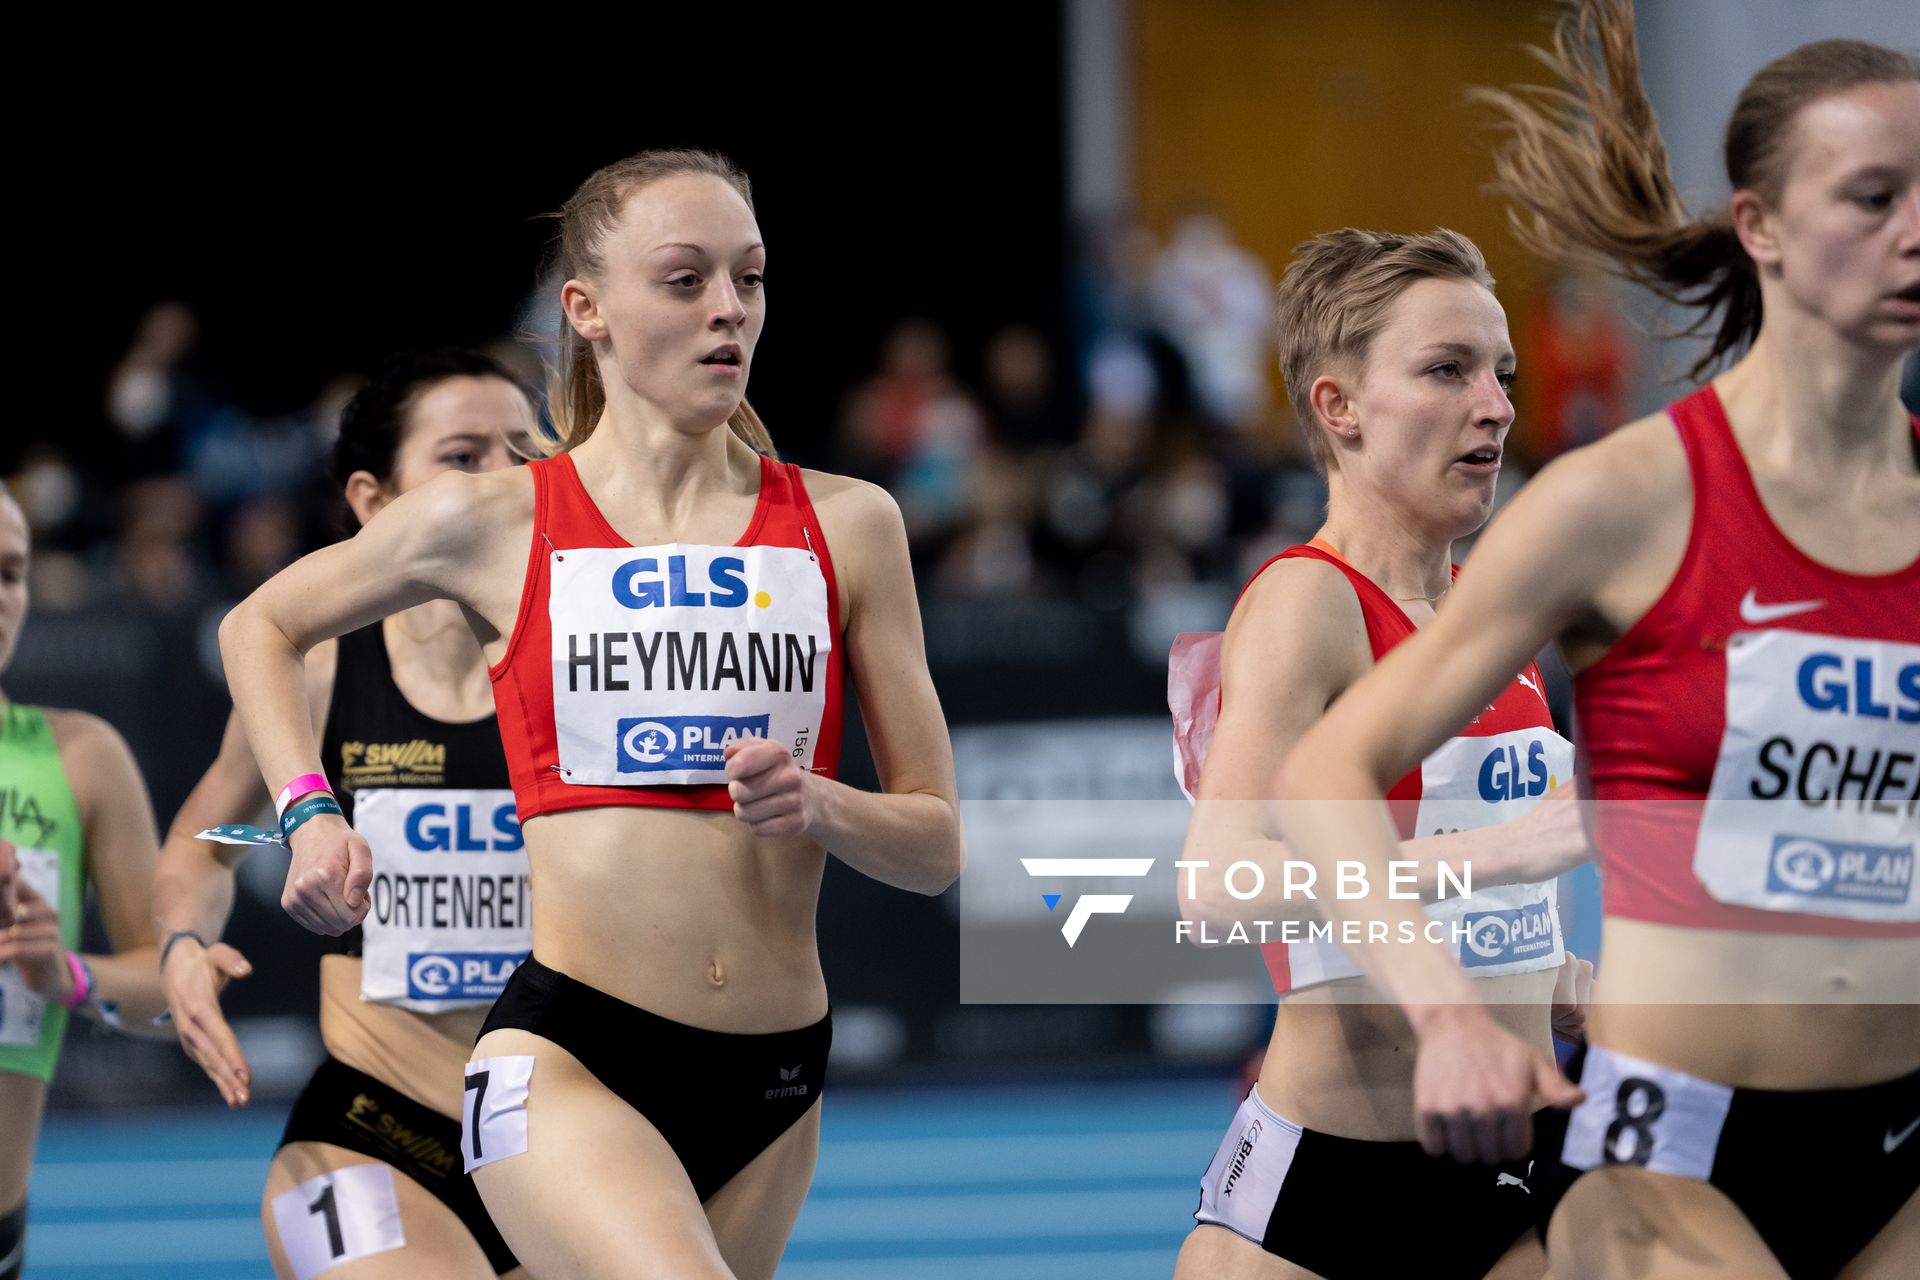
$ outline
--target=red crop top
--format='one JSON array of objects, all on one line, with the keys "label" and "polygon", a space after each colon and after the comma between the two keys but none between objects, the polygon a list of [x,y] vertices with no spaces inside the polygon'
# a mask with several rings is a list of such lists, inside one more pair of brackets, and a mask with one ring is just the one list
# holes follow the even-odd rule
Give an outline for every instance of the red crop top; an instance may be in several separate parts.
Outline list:
[{"label": "red crop top", "polygon": [[726,742],[745,736],[767,737],[787,745],[804,767],[830,777],[837,774],[843,715],[843,660],[836,581],[825,538],[797,467],[762,457],[759,499],[744,535],[729,548],[686,543],[634,548],[614,531],[583,488],[570,456],[530,463],[535,492],[534,530],[518,614],[506,653],[489,672],[514,794],[522,822],[548,812],[608,805],[730,810],[721,752]]}]

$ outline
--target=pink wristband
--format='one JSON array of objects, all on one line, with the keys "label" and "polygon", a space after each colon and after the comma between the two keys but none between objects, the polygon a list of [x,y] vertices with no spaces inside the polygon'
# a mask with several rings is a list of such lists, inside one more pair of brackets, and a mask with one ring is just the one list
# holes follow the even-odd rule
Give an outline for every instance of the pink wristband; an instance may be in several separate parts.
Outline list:
[{"label": "pink wristband", "polygon": [[276,814],[283,817],[289,806],[300,798],[317,791],[330,791],[330,787],[324,776],[316,773],[297,776],[283,787],[276,798]]},{"label": "pink wristband", "polygon": [[75,1009],[85,1004],[92,995],[91,982],[86,968],[76,953],[69,951],[63,953],[73,979],[73,991],[61,1003],[66,1009]]}]

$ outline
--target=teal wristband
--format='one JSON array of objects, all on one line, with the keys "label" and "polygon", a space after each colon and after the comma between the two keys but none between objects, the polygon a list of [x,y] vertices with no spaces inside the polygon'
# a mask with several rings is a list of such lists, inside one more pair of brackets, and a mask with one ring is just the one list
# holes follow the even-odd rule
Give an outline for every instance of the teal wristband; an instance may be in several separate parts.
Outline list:
[{"label": "teal wristband", "polygon": [[344,816],[344,812],[337,800],[330,794],[320,793],[304,799],[290,807],[280,819],[282,841],[289,841],[293,832],[310,819],[325,814]]}]

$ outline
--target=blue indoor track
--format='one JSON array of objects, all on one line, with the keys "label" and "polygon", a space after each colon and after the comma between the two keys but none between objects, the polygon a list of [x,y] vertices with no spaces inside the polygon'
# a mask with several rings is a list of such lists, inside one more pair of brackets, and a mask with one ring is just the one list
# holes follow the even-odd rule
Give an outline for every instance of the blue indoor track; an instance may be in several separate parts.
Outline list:
[{"label": "blue indoor track", "polygon": [[[1239,1100],[1230,1081],[1180,1083],[828,1092],[817,1176],[778,1275],[784,1280],[973,1280],[1165,1279],[1191,1220],[1199,1178]],[[50,1115],[41,1139],[31,1190],[26,1280],[262,1280],[270,1276],[258,1218],[259,1194],[283,1114],[214,1109],[114,1116]]]}]

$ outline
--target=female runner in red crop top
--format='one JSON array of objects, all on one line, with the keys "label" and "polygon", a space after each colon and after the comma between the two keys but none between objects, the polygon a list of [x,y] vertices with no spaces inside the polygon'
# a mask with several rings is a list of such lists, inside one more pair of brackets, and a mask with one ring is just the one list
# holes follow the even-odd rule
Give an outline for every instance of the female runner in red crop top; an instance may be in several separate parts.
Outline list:
[{"label": "female runner in red crop top", "polygon": [[[1227,937],[1236,921],[1310,921],[1314,902],[1286,894],[1285,849],[1267,840],[1265,789],[1292,744],[1376,660],[1450,608],[1451,544],[1486,522],[1514,409],[1507,393],[1514,372],[1505,316],[1479,248],[1451,230],[1408,236],[1346,228],[1298,245],[1276,292],[1281,367],[1315,461],[1329,480],[1327,520],[1312,543],[1287,549],[1254,575],[1228,622],[1220,665],[1219,719],[1205,757],[1183,857],[1197,864],[1180,892],[1183,913]],[[1259,1073],[1202,1178],[1196,1228],[1182,1246],[1175,1280],[1283,1280],[1417,1274],[1432,1280],[1514,1279],[1543,1273],[1525,1161],[1475,1170],[1423,1153],[1413,1140],[1413,1034],[1401,1010],[1380,1002],[1338,942],[1302,937],[1261,946],[1281,1001]],[[1497,1022],[1547,1054],[1553,1031],[1576,1032],[1585,964],[1563,951],[1553,876],[1591,856],[1574,799],[1571,744],[1555,732],[1538,669],[1525,661],[1507,685],[1393,788],[1402,859],[1418,863],[1420,896],[1439,897],[1438,862],[1470,877],[1475,892],[1431,905],[1431,932],[1456,948]],[[1247,854],[1264,864],[1264,889],[1245,901],[1228,892],[1226,864]],[[1392,1206],[1397,1230],[1371,1229],[1384,1206]]]},{"label": "female runner in red crop top", "polygon": [[[1594,791],[1606,891],[1605,932],[1579,1106],[1534,1148],[1565,1191],[1548,1236],[1553,1276],[1905,1275],[1920,1241],[1920,1007],[1920,892],[1913,883],[1920,710],[1920,430],[1896,397],[1902,354],[1920,346],[1920,66],[1912,56],[1850,40],[1808,45],[1763,68],[1743,90],[1728,130],[1729,213],[1690,223],[1682,212],[1639,80],[1630,9],[1615,0],[1587,0],[1563,18],[1551,60],[1568,92],[1495,96],[1515,130],[1500,176],[1537,248],[1599,253],[1625,275],[1723,316],[1708,362],[1751,344],[1735,365],[1691,397],[1547,468],[1493,524],[1455,588],[1453,607],[1379,665],[1302,740],[1281,773],[1288,844],[1307,856],[1385,862],[1393,847],[1386,822],[1350,800],[1376,797],[1545,640],[1557,636],[1575,673],[1584,776]],[[1552,1065],[1492,1023],[1449,958],[1426,946],[1377,947],[1361,959],[1410,1011],[1420,1043],[1415,1108],[1427,1148],[1490,1161],[1526,1151],[1532,1095],[1558,1084]]]},{"label": "female runner in red crop top", "polygon": [[[765,313],[763,248],[745,176],[723,158],[700,152],[644,152],[593,174],[560,213],[566,343],[552,399],[562,456],[505,473],[440,478],[396,500],[352,540],[294,564],[230,614],[221,636],[236,702],[271,788],[306,792],[319,763],[300,694],[300,656],[316,643],[432,597],[458,600],[486,653],[531,867],[534,950],[495,1007],[466,1071],[463,1152],[496,1223],[531,1273],[576,1276],[771,1277],[810,1183],[831,1022],[812,924],[826,851],[883,882],[932,895],[954,882],[963,860],[949,742],[926,666],[902,519],[883,490],[779,463],[743,392]],[[365,915],[368,847],[340,818],[322,813],[294,829],[286,907],[311,929],[339,933]],[[835,781],[843,669],[857,683],[884,793],[862,793]]]}]

